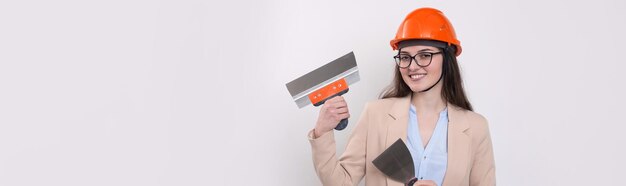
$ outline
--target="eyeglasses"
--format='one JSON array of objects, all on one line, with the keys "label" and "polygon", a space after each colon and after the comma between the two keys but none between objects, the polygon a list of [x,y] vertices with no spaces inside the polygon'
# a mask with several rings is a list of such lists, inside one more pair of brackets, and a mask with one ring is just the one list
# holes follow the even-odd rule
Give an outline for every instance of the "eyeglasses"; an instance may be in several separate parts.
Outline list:
[{"label": "eyeglasses", "polygon": [[425,67],[429,66],[432,61],[432,57],[437,54],[441,54],[443,52],[420,52],[413,56],[411,56],[407,54],[399,54],[393,57],[395,61],[399,68],[408,68],[413,60],[415,60],[417,65],[421,67]]}]

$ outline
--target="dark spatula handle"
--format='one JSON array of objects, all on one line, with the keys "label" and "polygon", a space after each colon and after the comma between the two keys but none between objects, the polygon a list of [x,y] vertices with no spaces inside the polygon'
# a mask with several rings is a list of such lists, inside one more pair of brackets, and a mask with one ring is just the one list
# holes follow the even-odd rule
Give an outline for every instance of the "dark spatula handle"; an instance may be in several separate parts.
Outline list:
[{"label": "dark spatula handle", "polygon": [[411,181],[410,179],[408,183],[406,183],[406,186],[413,186],[415,183],[416,181],[417,183],[418,179],[414,177],[413,179],[412,177]]},{"label": "dark spatula handle", "polygon": [[346,118],[347,119],[342,119],[335,128],[335,130],[340,130],[338,131],[345,129],[347,127],[348,123],[348,119]]}]

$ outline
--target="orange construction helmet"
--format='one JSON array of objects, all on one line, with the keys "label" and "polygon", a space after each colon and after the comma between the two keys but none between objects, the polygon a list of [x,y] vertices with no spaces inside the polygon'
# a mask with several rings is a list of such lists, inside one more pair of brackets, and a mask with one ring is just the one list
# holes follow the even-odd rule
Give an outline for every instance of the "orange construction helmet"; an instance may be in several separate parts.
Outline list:
[{"label": "orange construction helmet", "polygon": [[454,45],[456,48],[456,56],[460,55],[462,50],[461,49],[460,41],[457,39],[455,31],[452,25],[442,12],[433,8],[419,8],[408,14],[400,26],[394,39],[390,43],[393,50],[398,50],[398,43],[408,40],[434,40],[444,42],[450,45]]}]

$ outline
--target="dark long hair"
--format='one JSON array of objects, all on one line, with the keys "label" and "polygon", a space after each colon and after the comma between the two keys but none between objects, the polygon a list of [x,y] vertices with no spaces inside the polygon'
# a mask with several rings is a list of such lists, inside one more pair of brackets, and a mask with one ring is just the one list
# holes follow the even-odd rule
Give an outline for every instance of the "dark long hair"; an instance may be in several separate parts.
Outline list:
[{"label": "dark long hair", "polygon": [[[443,48],[440,48],[443,52],[444,59],[442,68],[443,78],[440,83],[443,83],[441,94],[445,101],[470,111],[473,111],[472,105],[469,102],[465,93],[459,67],[457,61],[455,54],[455,49],[452,47],[447,47]],[[409,86],[405,83],[397,66],[394,71],[395,71],[394,79],[391,85],[386,88],[381,92],[380,97],[382,99],[397,97],[404,97],[413,93]]]}]

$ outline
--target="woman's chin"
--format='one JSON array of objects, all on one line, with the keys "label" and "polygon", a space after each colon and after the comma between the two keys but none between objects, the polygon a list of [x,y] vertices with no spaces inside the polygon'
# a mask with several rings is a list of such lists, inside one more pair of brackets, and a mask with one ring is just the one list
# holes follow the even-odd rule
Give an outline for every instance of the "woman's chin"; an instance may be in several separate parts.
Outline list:
[{"label": "woman's chin", "polygon": [[410,86],[410,88],[412,91],[413,92],[420,92],[426,89],[426,87],[418,86]]},{"label": "woman's chin", "polygon": [[[413,81],[405,79],[405,82],[409,87],[412,91],[413,92],[420,92],[424,90],[425,90],[430,87],[429,84],[430,83],[429,80],[423,79],[422,79],[418,81]],[[430,85],[432,85],[431,83]]]},{"label": "woman's chin", "polygon": [[[419,83],[421,84],[409,84],[409,88],[413,91],[411,92],[421,92],[429,88],[431,88],[429,87],[433,85],[431,83],[430,85]],[[433,83],[434,85],[434,82]]]}]

